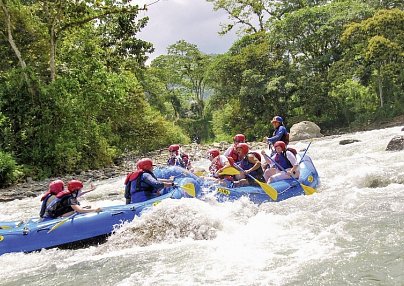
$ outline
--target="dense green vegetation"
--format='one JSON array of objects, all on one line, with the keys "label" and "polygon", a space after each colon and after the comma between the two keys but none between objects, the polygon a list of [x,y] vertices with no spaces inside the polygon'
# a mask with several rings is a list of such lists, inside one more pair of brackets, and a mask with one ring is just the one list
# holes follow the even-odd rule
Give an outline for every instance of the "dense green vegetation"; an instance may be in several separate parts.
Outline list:
[{"label": "dense green vegetation", "polygon": [[22,175],[41,177],[109,165],[115,158],[128,151],[140,153],[165,147],[172,143],[187,143],[191,141],[227,140],[236,133],[246,133],[248,140],[260,139],[270,132],[270,119],[276,114],[286,118],[288,126],[302,120],[314,120],[323,130],[351,126],[361,126],[377,120],[404,114],[403,60],[404,54],[404,15],[402,1],[326,1],[210,0],[216,9],[223,9],[228,13],[230,21],[223,28],[222,34],[237,28],[243,36],[226,53],[219,55],[205,55],[194,44],[174,40],[167,53],[155,59],[150,66],[146,66],[147,55],[153,51],[153,44],[141,40],[137,35],[147,23],[148,19],[139,17],[139,11],[148,9],[125,1],[71,0],[0,0],[0,186],[12,182]]}]

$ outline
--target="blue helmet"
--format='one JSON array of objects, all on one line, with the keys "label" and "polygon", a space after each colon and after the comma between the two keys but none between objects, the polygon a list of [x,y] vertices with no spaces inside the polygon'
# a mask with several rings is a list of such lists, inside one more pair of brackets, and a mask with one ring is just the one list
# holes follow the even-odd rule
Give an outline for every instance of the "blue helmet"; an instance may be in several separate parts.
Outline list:
[{"label": "blue helmet", "polygon": [[278,122],[282,124],[283,122],[283,118],[279,116],[275,116],[275,118],[274,116],[271,122],[271,123],[276,122]]}]

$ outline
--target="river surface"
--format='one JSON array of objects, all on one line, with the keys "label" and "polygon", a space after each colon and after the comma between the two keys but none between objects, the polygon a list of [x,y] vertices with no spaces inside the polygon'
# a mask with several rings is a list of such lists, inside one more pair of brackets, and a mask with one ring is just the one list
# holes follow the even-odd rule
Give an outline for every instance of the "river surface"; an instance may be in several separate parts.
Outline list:
[{"label": "river surface", "polygon": [[[150,212],[125,225],[104,244],[83,249],[71,250],[52,249],[28,254],[16,253],[0,256],[0,285],[220,285],[404,285],[404,151],[396,152],[384,151],[392,136],[404,134],[399,126],[385,129],[354,133],[314,140],[307,153],[312,158],[321,178],[319,192],[311,196],[296,197],[277,203],[265,203],[259,206],[252,203],[246,199],[220,204],[213,200],[205,202],[194,199],[165,200]],[[97,190],[82,197],[82,205],[103,206],[123,203],[123,176],[115,179],[95,182]],[[19,220],[37,216],[40,204],[39,197],[1,203],[0,221]],[[346,145],[339,145],[339,140],[356,139],[361,141]],[[300,142],[295,145],[303,148],[308,142]]]}]

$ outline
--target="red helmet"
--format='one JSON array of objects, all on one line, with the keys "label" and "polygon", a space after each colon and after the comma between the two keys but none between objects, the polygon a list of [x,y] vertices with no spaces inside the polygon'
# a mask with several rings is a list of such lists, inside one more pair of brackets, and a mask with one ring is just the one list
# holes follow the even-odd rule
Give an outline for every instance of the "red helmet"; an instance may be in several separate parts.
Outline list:
[{"label": "red helmet", "polygon": [[150,171],[152,169],[153,165],[153,161],[149,158],[143,158],[139,160],[136,165],[138,170],[139,169]]},{"label": "red helmet", "polygon": [[237,143],[236,149],[240,148],[242,149],[242,153],[245,154],[247,154],[249,151],[249,146],[245,143],[239,143],[238,145]]},{"label": "red helmet", "polygon": [[175,145],[170,145],[168,149],[170,152],[177,151],[181,148],[180,147],[178,144],[173,144]]},{"label": "red helmet", "polygon": [[277,141],[274,145],[275,148],[279,146],[281,147],[284,152],[286,149],[286,144],[282,141]]},{"label": "red helmet", "polygon": [[49,195],[56,195],[63,192],[64,190],[64,182],[61,180],[54,180],[56,181],[52,181],[49,185],[49,188],[47,192],[41,197],[41,201],[42,201]]},{"label": "red helmet", "polygon": [[207,153],[213,157],[211,158],[214,158],[220,155],[220,151],[217,149],[209,149]]},{"label": "red helmet", "polygon": [[81,181],[77,180],[72,180],[68,182],[67,186],[68,190],[70,193],[81,189],[83,188],[83,183]]},{"label": "red helmet", "polygon": [[49,185],[49,193],[55,195],[60,192],[63,191],[64,187],[64,182],[61,180],[54,180],[56,181],[52,181]]},{"label": "red helmet", "polygon": [[233,140],[236,142],[240,143],[244,143],[245,141],[245,135],[241,134],[238,134],[234,136]]}]

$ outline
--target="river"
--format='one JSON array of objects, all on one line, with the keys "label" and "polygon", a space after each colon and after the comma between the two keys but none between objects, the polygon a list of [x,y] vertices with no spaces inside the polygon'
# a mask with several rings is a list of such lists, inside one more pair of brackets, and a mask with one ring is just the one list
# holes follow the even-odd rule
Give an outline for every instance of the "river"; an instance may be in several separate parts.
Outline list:
[{"label": "river", "polygon": [[[318,170],[321,180],[319,192],[311,196],[296,197],[277,203],[267,203],[257,206],[246,199],[220,204],[213,200],[205,202],[194,199],[172,200],[164,201],[148,213],[125,225],[104,244],[83,249],[69,250],[52,249],[28,254],[16,253],[0,256],[0,285],[219,285],[404,285],[404,151],[388,153],[385,149],[392,136],[402,134],[401,127],[383,129],[322,138],[313,141],[308,152]],[[124,176],[119,178],[95,182],[97,189],[83,197],[83,205],[101,206],[122,204]],[[17,220],[37,216],[40,204],[39,197],[1,203],[0,221]],[[339,145],[340,140],[355,139],[360,141],[347,145]],[[308,143],[299,142],[296,146],[301,147]]]}]

